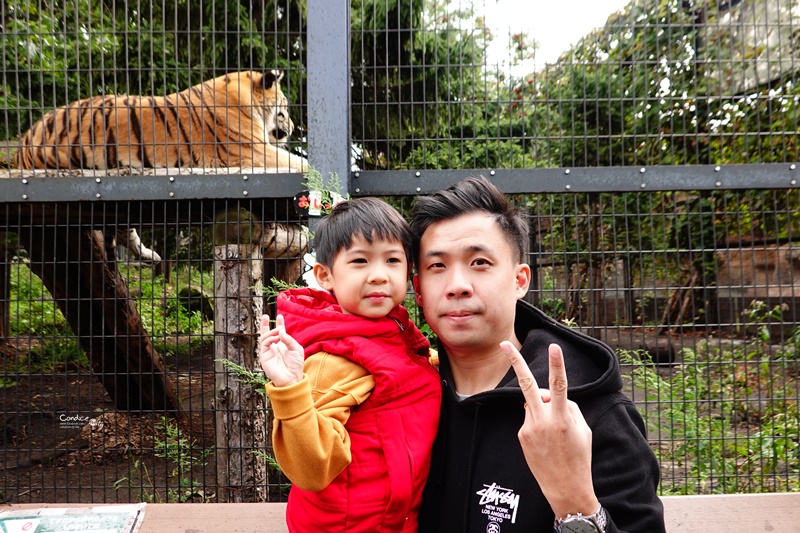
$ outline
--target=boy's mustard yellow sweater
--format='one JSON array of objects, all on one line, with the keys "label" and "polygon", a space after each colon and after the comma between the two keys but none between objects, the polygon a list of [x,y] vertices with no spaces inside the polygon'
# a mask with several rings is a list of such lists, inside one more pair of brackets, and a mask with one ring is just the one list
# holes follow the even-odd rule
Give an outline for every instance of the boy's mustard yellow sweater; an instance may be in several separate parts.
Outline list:
[{"label": "boy's mustard yellow sweater", "polygon": [[349,436],[344,426],[348,419],[352,409],[365,401],[376,385],[371,374],[361,366],[343,357],[321,352],[307,358],[304,365],[304,376],[298,383],[284,387],[277,387],[268,382],[266,389],[275,418],[272,439],[276,459],[285,475],[296,485],[306,490],[317,492],[324,489],[351,461]]}]

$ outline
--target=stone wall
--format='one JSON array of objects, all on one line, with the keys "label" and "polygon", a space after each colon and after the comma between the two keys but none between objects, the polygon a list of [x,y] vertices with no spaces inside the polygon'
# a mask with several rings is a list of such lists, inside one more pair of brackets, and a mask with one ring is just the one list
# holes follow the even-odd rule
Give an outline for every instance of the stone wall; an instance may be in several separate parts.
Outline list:
[{"label": "stone wall", "polygon": [[779,334],[784,335],[790,334],[800,318],[800,248],[792,244],[780,245],[772,245],[735,249],[721,250],[716,253],[717,265],[717,290],[719,305],[719,322],[731,325],[733,329],[753,319],[748,318],[748,310],[754,308],[754,302],[764,302],[766,311],[778,307],[782,308],[781,319],[783,323],[776,323],[771,329],[773,335]]}]

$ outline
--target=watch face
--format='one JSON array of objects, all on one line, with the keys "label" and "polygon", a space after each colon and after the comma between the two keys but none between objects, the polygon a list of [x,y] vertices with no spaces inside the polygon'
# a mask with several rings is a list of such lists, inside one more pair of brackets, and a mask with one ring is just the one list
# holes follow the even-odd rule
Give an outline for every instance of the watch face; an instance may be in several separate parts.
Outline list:
[{"label": "watch face", "polygon": [[561,529],[561,533],[598,533],[597,527],[590,521],[582,519],[571,520],[562,524]]}]

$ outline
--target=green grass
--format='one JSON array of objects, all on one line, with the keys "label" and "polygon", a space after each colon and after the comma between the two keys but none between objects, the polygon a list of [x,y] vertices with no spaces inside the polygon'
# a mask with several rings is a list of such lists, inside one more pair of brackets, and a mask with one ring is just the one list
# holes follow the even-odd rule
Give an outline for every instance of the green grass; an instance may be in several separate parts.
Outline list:
[{"label": "green grass", "polygon": [[[188,353],[213,338],[213,322],[205,318],[200,310],[188,311],[181,303],[178,297],[181,289],[188,288],[194,289],[213,299],[213,273],[190,268],[185,266],[173,271],[171,282],[167,282],[164,276],[152,277],[150,269],[126,266],[123,275],[127,280],[130,292],[137,295],[137,307],[144,328],[150,335],[155,348],[162,354],[173,355],[179,353]],[[188,342],[176,342],[178,337],[182,337]]]},{"label": "green grass", "polygon": [[[659,440],[654,447],[661,464],[670,466],[674,475],[663,480],[661,489],[663,494],[746,493],[800,490],[800,417],[796,400],[796,392],[785,388],[786,373],[791,370],[784,366],[781,371],[769,370],[766,365],[783,366],[781,361],[762,360],[761,345],[755,344],[748,349],[721,349],[700,345],[697,350],[683,349],[681,364],[673,368],[669,377],[662,377],[642,354],[620,353],[621,361],[632,368],[627,376],[635,390],[644,391],[650,408],[638,402],[650,436]],[[753,407],[751,398],[763,395],[770,398],[765,407]]]},{"label": "green grass", "polygon": [[69,327],[66,320],[40,279],[33,274],[24,263],[18,261],[10,265],[9,310],[9,328],[11,336],[31,339],[30,349],[14,362],[7,361],[5,370],[7,374],[26,373],[51,373],[55,365],[72,361],[82,365],[88,365],[88,360],[80,351],[77,339]]}]

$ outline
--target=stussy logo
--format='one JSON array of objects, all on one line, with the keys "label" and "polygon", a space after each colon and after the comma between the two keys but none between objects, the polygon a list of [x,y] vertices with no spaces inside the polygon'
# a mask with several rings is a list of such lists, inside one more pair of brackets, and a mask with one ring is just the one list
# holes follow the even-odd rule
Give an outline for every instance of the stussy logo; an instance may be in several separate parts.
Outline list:
[{"label": "stussy logo", "polygon": [[514,493],[512,489],[508,489],[498,486],[495,482],[490,485],[482,485],[485,487],[475,493],[481,497],[479,503],[483,508],[482,513],[488,516],[489,520],[493,522],[502,522],[510,518],[511,523],[515,523],[520,497]]}]

